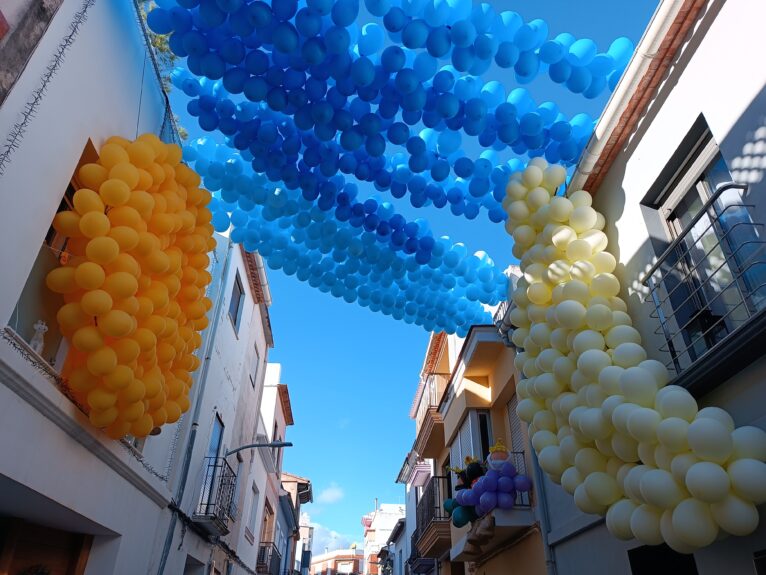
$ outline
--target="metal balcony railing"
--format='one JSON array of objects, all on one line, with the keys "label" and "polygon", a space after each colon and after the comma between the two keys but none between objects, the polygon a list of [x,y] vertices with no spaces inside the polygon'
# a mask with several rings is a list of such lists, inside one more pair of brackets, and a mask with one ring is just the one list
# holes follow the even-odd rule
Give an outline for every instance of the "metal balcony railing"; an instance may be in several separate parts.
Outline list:
[{"label": "metal balcony railing", "polygon": [[271,575],[280,575],[281,554],[276,545],[272,542],[265,542],[260,544],[257,557],[256,566],[256,571],[259,573],[267,573]]},{"label": "metal balcony railing", "polygon": [[679,374],[718,346],[731,334],[742,327],[766,307],[766,243],[762,238],[763,224],[753,222],[749,212],[753,205],[743,203],[742,196],[747,189],[745,184],[727,183],[718,186],[715,192],[647,272],[642,282],[648,289],[647,300],[654,304],[653,316],[660,322],[655,333],[664,337],[665,344],[659,349],[670,356],[667,366]]},{"label": "metal balcony railing", "polygon": [[[531,478],[531,475],[527,474],[525,454],[523,451],[514,451],[509,452],[510,458],[518,474],[526,475]],[[517,490],[514,506],[521,508],[527,508],[531,507],[531,500],[529,492],[518,492]]]},{"label": "metal balcony railing", "polygon": [[443,391],[446,386],[447,378],[442,374],[437,374],[433,373],[428,375],[425,382],[423,393],[420,400],[416,414],[416,429],[419,430],[429,409],[437,407]]},{"label": "metal balcony railing", "polygon": [[433,476],[428,482],[425,487],[416,508],[416,535],[420,536],[433,522],[449,522],[450,518],[443,506],[444,500],[450,497],[450,478],[446,476]]},{"label": "metal balcony railing", "polygon": [[208,528],[212,527],[220,534],[228,533],[228,520],[232,513],[232,505],[236,481],[236,474],[223,457],[205,457],[203,471],[203,481],[200,499],[199,503],[193,515],[195,521],[206,524]]}]

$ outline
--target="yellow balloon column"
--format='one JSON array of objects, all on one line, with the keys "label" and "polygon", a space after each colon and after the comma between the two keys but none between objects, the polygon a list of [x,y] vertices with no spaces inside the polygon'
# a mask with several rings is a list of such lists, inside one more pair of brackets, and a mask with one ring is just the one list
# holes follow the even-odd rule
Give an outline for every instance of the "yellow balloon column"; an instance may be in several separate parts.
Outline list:
[{"label": "yellow balloon column", "polygon": [[210,193],[200,188],[200,176],[181,162],[181,147],[161,142],[156,136],[146,133],[133,142],[117,137],[110,138],[101,149],[98,163],[86,164],[79,171],[79,180],[86,186],[74,193],[74,210],[57,213],[53,225],[58,232],[68,237],[69,261],[46,276],[49,289],[62,294],[65,302],[57,314],[59,326],[72,345],[63,374],[77,400],[88,409],[91,423],[116,439],[129,433],[139,438],[148,435],[153,428],[177,421],[188,408],[192,373],[201,363],[193,353],[201,344],[200,331],[207,326],[206,313],[212,303],[203,295],[210,281],[208,252],[215,247],[209,209]]},{"label": "yellow balloon column", "polygon": [[648,358],[639,333],[632,325],[614,272],[616,259],[606,251],[605,218],[591,207],[592,196],[584,191],[576,191],[567,198],[553,195],[565,179],[565,168],[535,158],[523,172],[512,176],[503,205],[509,216],[507,228],[515,240],[514,253],[521,261],[523,275],[512,295],[513,342],[524,350],[516,356],[516,366],[526,376],[517,385],[519,416],[529,424],[529,434],[543,471],[572,495],[582,512],[605,515],[609,532],[622,539],[635,538],[645,544],[666,544],[684,554],[713,543],[721,534],[746,535],[754,531],[760,519],[755,505],[766,502],[766,433],[757,427],[736,427],[729,413],[717,407],[699,409],[694,398],[682,387],[671,385],[664,364]]}]

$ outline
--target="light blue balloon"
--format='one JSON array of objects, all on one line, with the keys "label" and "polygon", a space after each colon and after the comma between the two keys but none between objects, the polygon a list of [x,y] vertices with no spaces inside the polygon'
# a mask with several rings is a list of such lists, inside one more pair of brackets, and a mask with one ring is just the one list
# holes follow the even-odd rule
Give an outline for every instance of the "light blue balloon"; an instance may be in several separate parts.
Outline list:
[{"label": "light blue balloon", "polygon": [[501,12],[499,20],[496,20],[493,29],[494,34],[497,36],[499,41],[512,41],[517,31],[524,23],[523,19],[518,13],[511,11]]},{"label": "light blue balloon", "polygon": [[447,23],[450,13],[450,8],[448,0],[431,0],[426,3],[423,15],[423,17],[427,24],[433,28],[436,28]]},{"label": "light blue balloon", "polygon": [[461,144],[462,139],[461,132],[457,131],[445,130],[438,135],[437,151],[443,156],[448,156],[459,149]]},{"label": "light blue balloon", "polygon": [[489,81],[481,88],[481,97],[487,105],[488,109],[493,109],[505,101],[506,97],[504,86],[499,81]]},{"label": "light blue balloon", "polygon": [[614,65],[616,69],[623,68],[628,62],[633,54],[634,48],[633,43],[628,38],[620,37],[613,41],[607,52],[614,60]]},{"label": "light blue balloon", "polygon": [[570,46],[567,57],[569,62],[574,66],[587,66],[593,59],[596,55],[597,49],[596,43],[589,39],[579,39]]},{"label": "light blue balloon", "polygon": [[423,82],[433,77],[436,73],[438,64],[436,59],[430,55],[427,51],[421,51],[415,58],[413,65],[415,72],[419,79]]},{"label": "light blue balloon", "polygon": [[382,27],[375,23],[366,23],[362,29],[361,37],[358,42],[359,53],[366,56],[377,53],[382,48],[385,38],[385,32]]}]

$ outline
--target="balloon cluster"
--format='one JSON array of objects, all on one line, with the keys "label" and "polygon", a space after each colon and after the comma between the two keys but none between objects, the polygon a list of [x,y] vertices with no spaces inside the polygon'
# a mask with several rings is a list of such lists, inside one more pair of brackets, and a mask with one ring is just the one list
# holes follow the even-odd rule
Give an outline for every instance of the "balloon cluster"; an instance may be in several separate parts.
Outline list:
[{"label": "balloon cluster", "polygon": [[112,136],[101,148],[98,162],[81,166],[78,176],[85,187],[77,190],[73,198],[74,210],[59,212],[52,223],[57,231],[67,237],[67,262],[49,273],[45,281],[52,291],[62,294],[65,302],[56,315],[62,332],[72,344],[63,373],[74,396],[88,409],[91,423],[116,439],[128,434],[143,438],[155,427],[174,422],[189,408],[189,389],[192,384],[191,374],[201,363],[193,353],[201,344],[200,332],[208,325],[206,314],[212,304],[204,293],[210,281],[208,252],[215,246],[208,203],[211,195],[200,187],[200,176],[183,164],[180,146],[162,143],[154,134],[144,134],[134,141]]},{"label": "balloon cluster", "polygon": [[[355,185],[332,180],[338,187],[338,205],[331,211],[320,209],[299,190],[283,189],[252,171],[240,155],[231,149],[208,140],[197,140],[184,148],[184,158],[193,165],[215,197],[210,204],[213,225],[220,233],[229,230],[232,241],[243,244],[247,251],[259,251],[271,269],[282,269],[285,273],[344,300],[426,328],[465,334],[473,323],[487,323],[491,317],[482,304],[497,304],[507,289],[507,279],[485,253],[470,255],[462,244],[452,244],[447,237],[434,238],[424,220],[407,222],[394,211],[390,203],[370,198],[362,202],[356,200],[358,191]],[[382,235],[381,224],[369,225],[368,216],[376,214],[391,224],[390,231]],[[366,211],[346,217],[339,212],[350,206],[362,206]],[[427,254],[420,246],[428,247]]]},{"label": "balloon cluster", "polygon": [[515,241],[514,254],[520,257],[523,274],[512,294],[513,343],[524,350],[516,355],[516,365],[525,377],[517,386],[519,416],[529,424],[529,434],[542,469],[573,496],[576,504],[583,512],[605,515],[608,530],[621,539],[635,538],[647,545],[665,542],[678,552],[689,553],[713,543],[722,531],[736,536],[752,533],[760,522],[756,506],[766,501],[766,432],[756,427],[736,427],[729,413],[717,407],[700,408],[686,389],[668,384],[669,377],[664,364],[647,358],[639,333],[631,324],[614,270],[617,262],[607,250],[603,216],[591,208],[591,195],[579,190],[566,197],[553,195],[558,186],[552,174],[563,168],[532,160],[524,172],[511,177],[504,204],[509,216],[507,227]]},{"label": "balloon cluster", "polygon": [[[390,118],[380,121],[370,110],[370,105],[355,99],[350,106],[351,111],[333,109],[323,98],[299,110],[295,117],[270,110],[265,104],[235,103],[220,81],[214,82],[197,79],[184,69],[176,69],[171,77],[173,83],[193,98],[188,105],[189,114],[197,117],[201,128],[207,131],[220,130],[228,136],[228,145],[252,155],[253,170],[266,174],[271,181],[283,181],[286,187],[303,189],[309,199],[315,197],[324,182],[338,172],[355,176],[358,180],[372,182],[378,191],[389,190],[396,199],[408,194],[412,206],[434,205],[441,208],[448,205],[453,214],[473,219],[486,207],[490,221],[502,222],[506,216],[500,204],[508,177],[524,166],[518,158],[502,164],[493,149],[485,150],[475,162],[464,156],[460,148],[460,132],[446,131],[440,134],[429,127],[413,135],[408,125]],[[515,102],[498,105],[493,126],[513,122],[516,135],[531,122],[538,128],[549,133],[547,148],[539,151],[554,162],[560,160],[562,152],[570,162],[579,152],[590,132],[592,121],[586,114],[577,115],[571,122],[554,122],[550,131],[534,112],[524,113],[520,129],[514,117],[515,109],[534,109],[534,103],[524,90],[514,90],[509,99]],[[355,135],[362,127],[369,137],[377,137],[383,129],[391,141],[406,146],[407,154],[401,152],[387,158],[362,145],[363,139],[357,139],[352,146],[343,134],[335,141],[336,130],[357,121]],[[556,118],[553,104],[544,107],[548,122]],[[312,124],[316,117],[329,119],[327,125]],[[304,112],[308,120],[300,118]]]},{"label": "balloon cluster", "polygon": [[477,518],[490,512],[496,508],[508,511],[514,507],[518,494],[530,492],[532,485],[530,478],[519,473],[511,461],[510,456],[501,441],[497,442],[484,465],[472,460],[466,460],[467,466],[465,470],[455,470],[458,480],[455,499],[445,499],[444,508],[451,516],[453,524],[457,527],[461,527]]}]

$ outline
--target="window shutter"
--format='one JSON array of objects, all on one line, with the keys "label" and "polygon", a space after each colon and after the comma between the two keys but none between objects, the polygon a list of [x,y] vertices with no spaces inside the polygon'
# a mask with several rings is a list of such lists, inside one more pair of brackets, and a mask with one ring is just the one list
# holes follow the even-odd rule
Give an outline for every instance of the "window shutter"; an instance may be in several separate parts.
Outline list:
[{"label": "window shutter", "polygon": [[518,404],[518,398],[515,393],[507,405],[511,436],[511,451],[516,452],[520,452],[524,451],[525,442],[521,425],[521,421],[516,411]]}]

